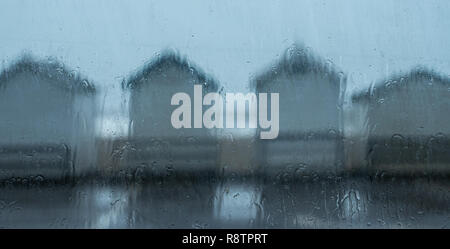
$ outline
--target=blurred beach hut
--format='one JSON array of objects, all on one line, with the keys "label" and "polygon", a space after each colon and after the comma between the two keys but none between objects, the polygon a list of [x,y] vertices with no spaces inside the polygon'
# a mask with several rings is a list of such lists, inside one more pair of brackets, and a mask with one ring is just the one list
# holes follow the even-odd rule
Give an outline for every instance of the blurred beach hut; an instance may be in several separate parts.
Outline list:
[{"label": "blurred beach hut", "polygon": [[404,174],[415,173],[433,173],[440,174],[449,172],[450,154],[450,145],[449,141],[450,129],[450,117],[448,113],[450,109],[450,78],[423,67],[418,67],[405,74],[398,74],[374,84],[368,90],[357,93],[352,98],[353,105],[366,112],[365,125],[361,127],[367,135],[363,152],[365,161],[363,169],[379,172],[398,173]]},{"label": "blurred beach hut", "polygon": [[120,167],[134,169],[139,168],[148,169],[157,174],[161,173],[168,174],[175,172],[202,172],[214,169],[217,158],[217,147],[215,129],[199,128],[183,128],[177,129],[171,126],[171,114],[178,106],[171,105],[171,98],[176,93],[183,92],[188,94],[191,98],[191,114],[193,123],[194,109],[194,85],[202,85],[202,95],[218,91],[218,84],[213,78],[205,73],[197,66],[176,51],[170,50],[164,50],[137,72],[122,83],[124,88],[130,92],[129,111],[130,124],[128,141],[115,148],[123,148],[124,153],[118,154],[126,154],[121,160]]},{"label": "blurred beach hut", "polygon": [[74,71],[69,70],[60,62],[51,58],[47,60],[36,60],[30,55],[24,55],[9,67],[3,70],[0,75],[0,177],[25,177],[29,176],[56,177],[71,175],[88,171],[94,167],[95,157],[94,147],[95,87],[87,80]]},{"label": "blurred beach hut", "polygon": [[295,44],[284,52],[279,60],[259,74],[254,77],[251,84],[257,94],[262,93],[279,93],[279,124],[280,128],[278,138],[271,140],[258,140],[258,156],[260,163],[269,174],[277,173],[308,174],[313,173],[336,172],[336,168],[341,170],[343,161],[342,128],[342,112],[343,94],[345,90],[346,75],[334,68],[332,63],[317,56],[307,48],[301,45]]}]

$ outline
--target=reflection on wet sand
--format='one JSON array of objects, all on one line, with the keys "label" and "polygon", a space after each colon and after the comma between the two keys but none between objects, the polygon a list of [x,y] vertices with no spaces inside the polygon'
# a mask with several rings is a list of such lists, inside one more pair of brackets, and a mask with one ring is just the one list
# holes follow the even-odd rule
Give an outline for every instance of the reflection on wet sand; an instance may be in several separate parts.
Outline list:
[{"label": "reflection on wet sand", "polygon": [[450,186],[447,179],[378,179],[354,178],[328,179],[316,178],[295,180],[285,176],[276,181],[266,182],[258,180],[232,178],[222,181],[179,181],[157,180],[153,183],[127,184],[80,183],[74,186],[44,186],[34,187],[14,185],[4,186],[0,195],[0,226],[7,228],[18,227],[79,228],[222,228],[226,227],[275,228],[416,228],[421,227],[448,228],[450,221]]}]

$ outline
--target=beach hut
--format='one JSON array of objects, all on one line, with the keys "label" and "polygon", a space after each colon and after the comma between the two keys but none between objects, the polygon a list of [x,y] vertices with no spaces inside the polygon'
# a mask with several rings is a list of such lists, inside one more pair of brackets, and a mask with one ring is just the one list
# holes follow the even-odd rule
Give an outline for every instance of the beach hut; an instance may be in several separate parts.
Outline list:
[{"label": "beach hut", "polygon": [[279,134],[276,139],[268,140],[258,140],[258,160],[268,174],[303,174],[333,172],[342,167],[343,159],[342,130],[342,98],[345,88],[345,75],[336,69],[332,63],[317,56],[304,46],[295,44],[287,49],[281,56],[281,58],[253,78],[252,85],[256,93],[279,93]]},{"label": "beach hut", "polygon": [[371,171],[404,174],[417,173],[432,173],[441,174],[449,172],[450,156],[450,144],[448,139],[450,134],[450,116],[446,114],[450,111],[450,81],[448,77],[423,67],[418,67],[405,74],[398,74],[374,84],[367,90],[353,95],[352,99],[353,105],[365,110],[366,125],[361,127],[367,135],[363,152],[365,161],[361,168]]},{"label": "beach hut", "polygon": [[[177,93],[186,93],[192,98],[194,94],[194,85],[202,86],[202,95],[212,92],[217,92],[218,84],[213,78],[202,71],[199,67],[177,52],[172,50],[165,50],[143,66],[140,70],[123,82],[123,87],[130,92],[129,111],[129,117],[130,123],[128,140],[126,144],[121,146],[126,155],[120,164],[122,168],[134,169],[138,168],[159,174],[171,174],[175,172],[202,172],[214,169],[217,158],[217,143],[214,129],[200,128],[173,128],[171,121],[172,112],[179,106],[171,105],[172,96]],[[194,114],[194,104],[192,99],[191,113]]]},{"label": "beach hut", "polygon": [[0,73],[0,177],[4,178],[13,177],[61,177],[86,172],[94,168],[95,157],[94,148],[95,88],[87,79],[83,78],[77,73],[68,69],[60,62],[54,59],[42,60],[36,60],[30,54],[21,57]]}]

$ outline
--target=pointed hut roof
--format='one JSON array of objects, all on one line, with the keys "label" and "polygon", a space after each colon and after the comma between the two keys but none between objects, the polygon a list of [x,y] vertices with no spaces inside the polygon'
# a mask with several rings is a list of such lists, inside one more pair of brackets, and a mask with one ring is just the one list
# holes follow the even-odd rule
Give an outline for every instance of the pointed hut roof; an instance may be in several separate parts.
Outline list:
[{"label": "pointed hut roof", "polygon": [[339,84],[345,75],[341,72],[334,68],[333,64],[316,55],[303,45],[295,44],[286,49],[281,58],[270,66],[264,69],[262,73],[258,74],[251,83],[251,86],[256,89],[272,81],[281,75],[294,75],[311,73],[323,75],[325,77],[330,79],[329,82]]},{"label": "pointed hut roof", "polygon": [[91,94],[95,93],[95,89],[94,85],[90,83],[90,81],[74,71],[70,70],[61,62],[53,58],[49,58],[46,60],[38,60],[29,54],[24,54],[17,59],[12,65],[0,72],[0,87],[4,87],[9,83],[11,79],[23,73],[28,73],[40,77],[54,80],[59,88],[66,90],[84,94]]},{"label": "pointed hut roof", "polygon": [[450,79],[449,77],[439,73],[424,66],[417,66],[407,73],[405,74],[397,74],[387,79],[378,81],[369,88],[363,91],[358,92],[352,96],[352,102],[368,101],[373,98],[379,99],[378,98],[384,95],[390,94],[403,88],[410,86],[415,83],[423,86],[427,85],[432,85],[436,84],[441,85],[448,88],[450,87]]},{"label": "pointed hut roof", "polygon": [[215,79],[209,75],[208,75],[199,67],[190,61],[188,60],[186,56],[181,56],[178,51],[170,50],[165,50],[159,54],[159,55],[148,62],[139,70],[135,74],[131,75],[128,79],[122,82],[122,87],[131,89],[138,88],[154,75],[160,74],[168,68],[172,67],[176,68],[180,71],[190,73],[193,77],[197,78],[198,82],[202,82],[208,89],[208,91],[218,91],[218,85]]}]

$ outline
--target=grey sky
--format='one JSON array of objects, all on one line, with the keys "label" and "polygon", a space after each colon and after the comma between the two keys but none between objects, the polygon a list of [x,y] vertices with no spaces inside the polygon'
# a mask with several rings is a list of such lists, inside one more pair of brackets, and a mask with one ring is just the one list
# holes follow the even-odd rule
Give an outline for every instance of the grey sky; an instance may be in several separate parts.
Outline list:
[{"label": "grey sky", "polygon": [[276,59],[278,54],[295,41],[300,41],[347,72],[366,75],[360,85],[384,76],[387,71],[405,70],[418,63],[432,66],[441,71],[449,70],[450,50],[446,48],[450,41],[449,1],[384,0],[284,1],[177,1],[53,0],[1,0],[0,8],[0,57],[6,64],[23,50],[29,50],[39,56],[56,56],[72,67],[80,70],[99,84],[114,84],[166,46],[175,48],[212,74],[228,87],[237,88],[247,84],[249,76]]}]

